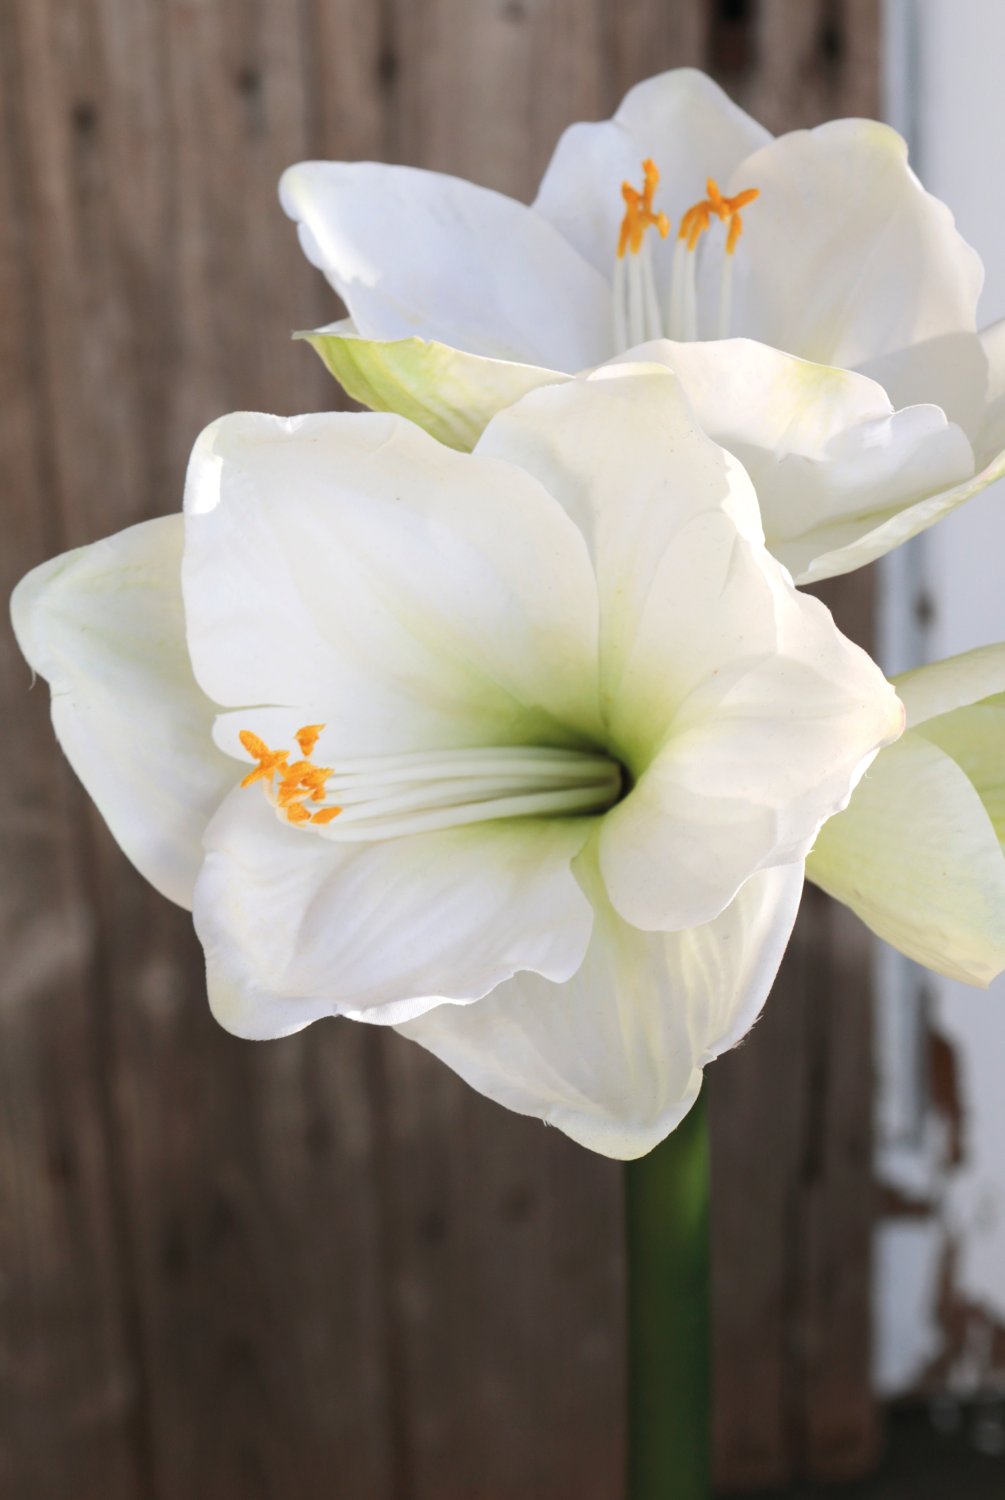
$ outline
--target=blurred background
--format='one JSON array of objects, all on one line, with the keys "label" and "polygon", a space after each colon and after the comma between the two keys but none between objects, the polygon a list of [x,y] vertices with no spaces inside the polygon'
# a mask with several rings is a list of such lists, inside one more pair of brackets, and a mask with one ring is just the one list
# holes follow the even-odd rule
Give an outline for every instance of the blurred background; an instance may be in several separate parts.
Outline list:
[{"label": "blurred background", "polygon": [[[485,1101],[404,1040],[343,1022],[264,1046],[236,1041],[210,1020],[191,920],[146,888],[114,846],[60,757],[49,728],[47,695],[1,632],[3,881],[0,896],[0,1484],[4,1500],[618,1500],[625,1451],[620,1169]],[[1000,0],[486,0],[0,0],[0,484],[3,590],[44,557],[178,506],[187,450],[208,420],[235,407],[292,413],[337,405],[339,394],[311,351],[288,334],[337,317],[336,299],[302,257],[274,194],[281,168],[303,157],[379,158],[448,171],[529,198],[564,125],[609,114],[632,83],[671,65],[701,65],[775,132],[844,115],[886,115],[905,132],[926,185],[948,201],[990,267],[984,322],[1005,314]],[[715,1171],[716,1473],[721,1495],[967,1500],[1005,1495],[1005,996],[958,990],[874,950],[854,918],[811,891],[774,997],[750,1041],[711,1071]],[[1005,635],[1002,498],[992,493],[887,566],[832,584],[826,595],[845,629],[880,651],[890,671]]]}]

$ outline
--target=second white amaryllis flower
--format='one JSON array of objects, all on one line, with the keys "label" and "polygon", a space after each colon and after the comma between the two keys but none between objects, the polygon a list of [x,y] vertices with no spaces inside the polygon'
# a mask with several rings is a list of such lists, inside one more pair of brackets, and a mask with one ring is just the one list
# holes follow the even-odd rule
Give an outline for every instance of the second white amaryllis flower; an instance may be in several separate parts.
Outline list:
[{"label": "second white amaryllis flower", "polygon": [[471,446],[490,415],[536,385],[630,353],[633,359],[660,358],[678,373],[706,431],[742,459],[756,482],[769,546],[801,583],[836,575],[870,562],[939,519],[1005,471],[1005,322],[978,336],[976,317],[983,270],[945,205],[926,193],[908,164],[906,144],[890,127],[866,120],[840,120],[773,138],[702,73],[680,68],[634,86],[610,121],[574,124],[563,134],[532,206],[442,174],[377,163],[305,162],[286,171],[279,190],[306,252],[344,299],[351,320],[314,333],[311,340],[348,392],[373,408],[398,410],[456,446]]},{"label": "second white amaryllis flower", "polygon": [[491,422],[474,455],[455,454],[400,418],[380,416],[224,417],[199,439],[189,468],[184,531],[159,521],[35,571],[15,596],[15,620],[27,657],[51,681],[60,738],[120,841],[161,888],[193,903],[215,1015],[242,1036],[278,1037],[331,1014],[400,1026],[486,1093],[614,1157],[641,1155],[672,1129],[697,1095],[703,1065],[750,1026],[769,989],[797,909],[804,857],[824,819],[842,807],[877,750],[901,731],[902,706],[875,666],[764,550],[754,490],[741,467],[699,431],[673,375],[628,368],[535,393]]}]

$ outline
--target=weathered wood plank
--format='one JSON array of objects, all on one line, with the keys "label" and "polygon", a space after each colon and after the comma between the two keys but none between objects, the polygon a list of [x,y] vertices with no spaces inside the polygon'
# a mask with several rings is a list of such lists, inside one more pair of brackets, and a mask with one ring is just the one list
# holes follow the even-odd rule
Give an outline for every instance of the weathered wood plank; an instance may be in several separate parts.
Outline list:
[{"label": "weathered wood plank", "polygon": [[[0,632],[0,741],[6,773],[0,785],[3,867],[0,882],[0,950],[4,959],[0,1083],[0,1493],[23,1500],[46,1500],[70,1492],[84,1500],[145,1500],[137,1419],[140,1387],[127,1299],[122,1295],[123,1251],[115,1205],[105,1064],[89,991],[98,976],[96,918],[84,891],[76,831],[83,804],[53,740],[44,685],[29,693],[30,676],[8,630]],[[21,574],[63,544],[50,452],[53,393],[38,350],[38,330],[44,293],[37,274],[37,217],[43,185],[32,156],[42,143],[29,140],[26,93],[29,81],[42,90],[47,80],[25,67],[31,56],[30,18],[0,11],[0,489],[5,506],[0,591],[5,599]],[[71,125],[61,110],[46,119],[47,144],[66,139]]]}]

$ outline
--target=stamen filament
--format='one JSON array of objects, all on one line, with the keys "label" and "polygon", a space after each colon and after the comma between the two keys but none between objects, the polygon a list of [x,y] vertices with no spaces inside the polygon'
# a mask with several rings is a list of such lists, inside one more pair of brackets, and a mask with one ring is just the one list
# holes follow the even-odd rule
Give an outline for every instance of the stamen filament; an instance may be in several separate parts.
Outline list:
[{"label": "stamen filament", "polygon": [[662,336],[662,325],[651,255],[648,246],[644,246],[643,255],[637,258],[640,263],[641,284],[643,309],[643,336],[641,342],[657,339]]},{"label": "stamen filament", "polygon": [[339,832],[352,823],[379,820],[391,813],[469,806],[482,808],[482,817],[498,816],[492,809],[504,808],[513,803],[536,799],[535,804],[564,806],[566,800],[572,796],[576,805],[608,802],[620,779],[617,767],[611,763],[608,774],[577,786],[560,785],[553,787],[529,789],[527,778],[516,777],[497,779],[487,777],[434,782],[421,785],[400,783],[401,790],[393,792],[388,788],[383,796],[368,796],[365,791],[342,793],[340,800],[343,810]]},{"label": "stamen filament", "polygon": [[[259,762],[242,784],[261,780],[269,800],[293,825],[325,827],[329,838],[357,841],[393,837],[403,833],[509,817],[552,816],[600,811],[612,805],[621,793],[621,767],[605,754],[557,747],[500,746],[373,757],[357,757],[334,768],[314,765],[309,756],[291,763],[288,751],[274,751],[250,731],[240,732],[243,748]],[[315,725],[296,732],[296,743],[314,748],[324,726]]]},{"label": "stamen filament", "polygon": [[544,793],[532,793],[473,804],[466,803],[446,808],[418,809],[397,817],[386,817],[346,822],[347,812],[336,821],[331,835],[340,842],[358,842],[373,841],[483,822],[519,817],[563,816],[577,813],[583,815],[604,811],[617,800],[616,790],[609,786],[605,788],[591,787]]}]

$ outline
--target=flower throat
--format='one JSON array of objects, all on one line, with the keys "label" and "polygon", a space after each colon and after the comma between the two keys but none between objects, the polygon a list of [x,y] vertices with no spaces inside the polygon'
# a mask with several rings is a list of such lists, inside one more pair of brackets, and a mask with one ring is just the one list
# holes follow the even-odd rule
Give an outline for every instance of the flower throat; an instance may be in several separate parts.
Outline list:
[{"label": "flower throat", "polygon": [[540,746],[498,746],[343,759],[338,768],[317,764],[312,757],[325,725],[302,726],[295,734],[301,757],[286,749],[272,750],[253,730],[241,730],[240,742],[256,764],[241,783],[245,788],[261,782],[269,800],[293,825],[321,829],[339,842],[365,842],[504,818],[588,815],[603,812],[621,797],[624,774],[618,762],[601,753]]}]

